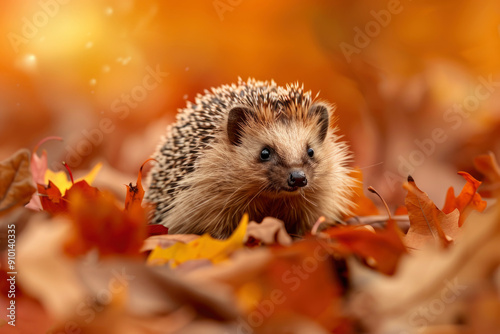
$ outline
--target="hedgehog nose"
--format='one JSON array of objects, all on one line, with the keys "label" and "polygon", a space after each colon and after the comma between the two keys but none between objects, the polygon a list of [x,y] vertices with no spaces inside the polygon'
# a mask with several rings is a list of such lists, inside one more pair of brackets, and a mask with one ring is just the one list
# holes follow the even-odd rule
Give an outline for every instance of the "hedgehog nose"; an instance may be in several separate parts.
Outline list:
[{"label": "hedgehog nose", "polygon": [[307,179],[305,173],[302,171],[292,171],[289,176],[288,181],[288,185],[291,187],[303,187],[307,185]]}]

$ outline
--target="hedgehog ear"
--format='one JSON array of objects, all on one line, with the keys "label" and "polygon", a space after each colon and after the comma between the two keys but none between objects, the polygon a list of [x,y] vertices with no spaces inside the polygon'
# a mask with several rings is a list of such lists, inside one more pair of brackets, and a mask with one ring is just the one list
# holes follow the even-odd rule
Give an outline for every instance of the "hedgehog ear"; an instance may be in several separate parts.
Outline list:
[{"label": "hedgehog ear", "polygon": [[237,106],[232,108],[229,112],[228,117],[227,128],[227,132],[230,143],[234,145],[241,145],[241,140],[243,129],[243,127],[248,120],[251,115],[253,115],[253,111],[249,108],[245,106]]},{"label": "hedgehog ear", "polygon": [[315,117],[318,119],[317,124],[319,128],[320,141],[324,141],[325,140],[329,127],[329,108],[325,104],[319,103],[315,103],[310,107],[308,113],[310,118],[311,117]]}]

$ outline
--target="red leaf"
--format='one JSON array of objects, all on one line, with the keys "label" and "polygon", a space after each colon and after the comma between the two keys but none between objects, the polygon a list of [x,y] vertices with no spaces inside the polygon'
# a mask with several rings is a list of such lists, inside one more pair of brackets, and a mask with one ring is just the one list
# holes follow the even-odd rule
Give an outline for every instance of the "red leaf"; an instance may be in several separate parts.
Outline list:
[{"label": "red leaf", "polygon": [[38,192],[43,209],[53,215],[58,213],[62,213],[67,211],[67,201],[63,198],[61,193],[57,186],[49,180],[49,183],[47,187],[41,184],[37,184]]},{"label": "red leaf", "polygon": [[71,188],[67,190],[64,196],[61,196],[61,193],[57,186],[49,180],[49,185],[46,187],[40,184],[37,185],[39,194],[43,209],[51,214],[57,214],[64,213],[68,212],[68,200],[71,196],[72,193],[77,192],[81,193],[88,199],[97,197],[99,193],[98,189],[89,185],[84,179],[74,184]]},{"label": "red leaf", "polygon": [[148,226],[147,224],[148,236],[163,235],[168,234],[168,228],[160,224],[149,224]]}]

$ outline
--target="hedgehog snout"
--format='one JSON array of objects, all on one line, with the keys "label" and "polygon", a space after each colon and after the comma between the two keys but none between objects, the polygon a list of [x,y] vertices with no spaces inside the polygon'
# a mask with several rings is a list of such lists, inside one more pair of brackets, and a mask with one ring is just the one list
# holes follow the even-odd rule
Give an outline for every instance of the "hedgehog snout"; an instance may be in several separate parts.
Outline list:
[{"label": "hedgehog snout", "polygon": [[305,173],[301,170],[294,170],[289,174],[287,182],[290,187],[303,187],[307,185],[307,179]]}]

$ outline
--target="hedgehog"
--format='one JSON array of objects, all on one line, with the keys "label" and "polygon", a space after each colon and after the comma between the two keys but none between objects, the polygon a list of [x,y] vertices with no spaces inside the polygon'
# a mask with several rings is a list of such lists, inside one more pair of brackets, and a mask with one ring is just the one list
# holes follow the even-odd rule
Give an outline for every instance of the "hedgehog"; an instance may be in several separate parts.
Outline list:
[{"label": "hedgehog", "polygon": [[308,231],[321,215],[336,222],[349,212],[353,204],[350,200],[354,181],[350,174],[349,164],[351,156],[347,143],[342,141],[335,124],[334,105],[319,100],[297,83],[280,87],[274,81],[240,80],[236,84],[224,85],[197,95],[194,103],[188,102],[186,108],[179,110],[175,123],[168,127],[152,157],[157,161],[147,177],[146,201],[154,205],[149,223],[164,224],[172,234],[208,234],[221,239],[228,238],[237,226],[245,212],[251,220],[259,222],[268,216],[278,218],[284,222],[287,232],[293,235],[301,235]]}]

